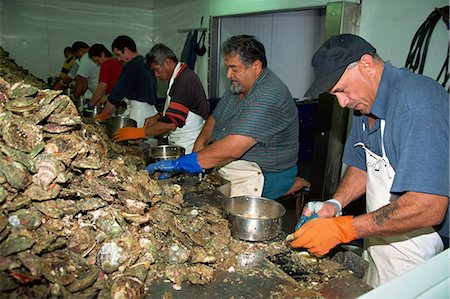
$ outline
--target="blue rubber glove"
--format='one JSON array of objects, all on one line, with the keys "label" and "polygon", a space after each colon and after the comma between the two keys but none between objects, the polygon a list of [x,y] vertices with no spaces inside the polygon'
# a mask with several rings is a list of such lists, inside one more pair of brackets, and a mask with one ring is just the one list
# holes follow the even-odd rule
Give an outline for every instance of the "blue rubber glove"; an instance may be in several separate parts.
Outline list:
[{"label": "blue rubber glove", "polygon": [[195,152],[190,154],[182,156],[175,160],[168,160],[160,161],[151,164],[146,167],[146,169],[151,176],[155,171],[160,171],[163,173],[159,177],[159,179],[165,179],[170,178],[172,173],[182,173],[195,174],[204,172],[199,164],[197,156],[197,152]]}]

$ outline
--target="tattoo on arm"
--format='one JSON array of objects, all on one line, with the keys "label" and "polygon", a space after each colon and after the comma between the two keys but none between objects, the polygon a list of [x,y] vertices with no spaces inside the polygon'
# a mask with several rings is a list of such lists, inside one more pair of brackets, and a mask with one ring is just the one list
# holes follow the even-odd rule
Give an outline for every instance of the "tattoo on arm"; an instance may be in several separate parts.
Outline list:
[{"label": "tattoo on arm", "polygon": [[373,217],[374,222],[379,226],[383,225],[385,221],[390,219],[390,218],[395,212],[395,211],[398,207],[398,203],[396,200],[391,202],[389,205],[385,206],[374,212]]}]

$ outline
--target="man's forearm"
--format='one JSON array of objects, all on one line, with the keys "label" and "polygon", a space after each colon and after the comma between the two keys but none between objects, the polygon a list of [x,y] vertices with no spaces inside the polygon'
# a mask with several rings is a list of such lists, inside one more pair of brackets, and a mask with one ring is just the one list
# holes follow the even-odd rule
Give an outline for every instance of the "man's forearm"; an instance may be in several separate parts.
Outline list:
[{"label": "man's forearm", "polygon": [[349,166],[346,170],[344,175],[339,184],[333,196],[336,199],[341,203],[342,207],[344,207],[354,200],[355,200],[362,196],[366,191],[366,187],[367,173],[361,169],[351,166]]},{"label": "man's forearm", "polygon": [[238,135],[229,135],[224,138],[214,142],[198,152],[198,161],[200,165],[203,169],[207,169],[235,160],[239,159],[240,157],[257,143],[256,140],[250,137]]},{"label": "man's forearm", "polygon": [[79,76],[77,76],[76,80],[76,84],[73,93],[73,97],[78,98],[82,95],[83,95],[86,90],[88,85],[87,83],[87,79],[83,77]]},{"label": "man's forearm", "polygon": [[396,199],[391,199],[390,203],[373,212],[355,217],[353,223],[356,231],[359,238],[370,237],[385,237],[392,236],[411,231],[416,229],[429,227],[440,224],[443,220],[448,207],[448,197],[422,193],[412,192],[408,192]]},{"label": "man's forearm", "polygon": [[99,103],[102,98],[105,94],[107,86],[107,84],[103,82],[100,82],[97,87],[94,93],[90,102],[91,105],[95,105]]},{"label": "man's forearm", "polygon": [[171,123],[166,123],[158,121],[159,122],[157,122],[150,126],[145,126],[145,133],[146,137],[157,136],[159,136],[170,132],[175,130],[177,128],[175,124]]},{"label": "man's forearm", "polygon": [[197,151],[201,150],[211,141],[212,133],[214,127],[215,121],[213,116],[211,115],[203,127],[194,144],[193,151]]}]

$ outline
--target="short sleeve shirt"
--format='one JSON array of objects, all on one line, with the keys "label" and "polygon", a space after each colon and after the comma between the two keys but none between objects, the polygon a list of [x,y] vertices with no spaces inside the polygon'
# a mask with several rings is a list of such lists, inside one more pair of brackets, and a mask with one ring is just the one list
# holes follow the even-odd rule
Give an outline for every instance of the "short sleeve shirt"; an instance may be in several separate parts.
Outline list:
[{"label": "short sleeve shirt", "polygon": [[75,59],[75,60],[68,74],[67,75],[69,78],[74,79],[75,79],[77,72],[78,72],[79,64],[80,63],[79,59]]},{"label": "short sleeve shirt", "polygon": [[[409,191],[447,196],[449,196],[449,94],[434,80],[425,76],[414,74],[406,69],[398,69],[387,62],[384,67],[383,74],[371,112],[378,118],[373,127],[369,129],[368,116],[358,114],[353,117],[353,125],[345,146],[343,162],[366,171],[365,154],[361,147],[354,147],[355,143],[362,142],[371,150],[381,156],[381,142],[380,119],[385,119],[384,144],[386,155],[395,171],[395,175],[390,193],[401,194]],[[448,225],[444,227],[448,230]]]},{"label": "short sleeve shirt", "polygon": [[200,80],[194,71],[186,67],[186,64],[184,68],[175,79],[169,94],[171,101],[165,116],[160,121],[174,123],[179,127],[183,127],[185,123],[189,111],[190,111],[202,117],[206,120],[209,115],[209,105],[206,99],[206,95]]},{"label": "short sleeve shirt", "polygon": [[67,76],[75,62],[76,58],[75,56],[71,55],[65,59],[63,66],[60,73],[60,78],[64,78]]},{"label": "short sleeve shirt", "polygon": [[80,60],[80,62],[77,74],[78,75],[87,79],[88,83],[88,89],[93,93],[94,93],[96,89],[98,84],[99,74],[99,66],[89,58],[89,54],[85,53]]},{"label": "short sleeve shirt", "polygon": [[114,58],[110,58],[101,64],[100,68],[99,79],[99,83],[102,82],[107,84],[106,94],[109,94],[116,83],[119,77],[123,67],[123,65],[118,59]]},{"label": "short sleeve shirt", "polygon": [[221,139],[228,135],[240,135],[254,138],[258,143],[244,154],[241,159],[257,163],[264,172],[281,172],[297,164],[299,142],[298,138],[299,134],[298,113],[295,103],[286,85],[269,69],[265,69],[245,98],[240,100],[238,95],[233,94],[229,88],[220,100],[213,113],[215,121],[212,137],[213,141]]}]

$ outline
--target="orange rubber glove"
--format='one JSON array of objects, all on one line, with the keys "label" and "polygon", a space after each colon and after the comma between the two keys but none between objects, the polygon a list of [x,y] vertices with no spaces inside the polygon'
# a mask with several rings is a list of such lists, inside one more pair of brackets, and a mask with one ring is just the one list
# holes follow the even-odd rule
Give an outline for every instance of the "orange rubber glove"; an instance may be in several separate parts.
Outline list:
[{"label": "orange rubber glove", "polygon": [[306,248],[311,253],[317,256],[323,256],[338,244],[343,243],[347,243],[358,238],[353,224],[353,216],[339,216],[341,217],[325,218],[317,218],[309,221],[299,228],[293,235],[294,239],[291,243],[291,247],[299,247]]},{"label": "orange rubber glove", "polygon": [[117,141],[123,141],[128,140],[141,139],[146,138],[145,132],[145,128],[140,128],[128,127],[126,128],[121,128],[117,129],[114,135],[114,139]]},{"label": "orange rubber glove", "polygon": [[101,122],[104,122],[109,119],[109,115],[106,110],[107,109],[103,109],[101,113],[97,115],[96,114],[95,121]]}]

